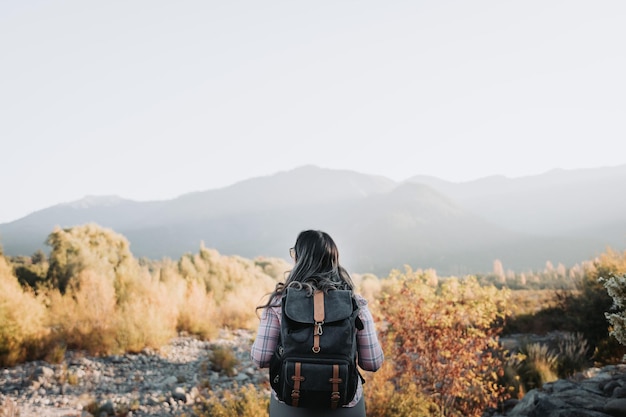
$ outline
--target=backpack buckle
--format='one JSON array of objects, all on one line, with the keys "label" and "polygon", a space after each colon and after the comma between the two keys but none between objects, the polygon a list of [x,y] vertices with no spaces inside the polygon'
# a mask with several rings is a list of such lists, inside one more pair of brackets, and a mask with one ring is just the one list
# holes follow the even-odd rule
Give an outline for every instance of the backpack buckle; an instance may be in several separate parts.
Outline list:
[{"label": "backpack buckle", "polygon": [[324,323],[324,321],[320,321],[322,322],[316,322],[315,324],[314,335],[318,335],[318,336],[323,334],[323,329],[322,327]]},{"label": "backpack buckle", "polygon": [[321,351],[319,340],[320,342],[320,337],[323,333],[323,329],[322,327],[324,323],[324,321],[316,321],[314,327],[314,346],[312,347],[312,351],[317,354]]}]

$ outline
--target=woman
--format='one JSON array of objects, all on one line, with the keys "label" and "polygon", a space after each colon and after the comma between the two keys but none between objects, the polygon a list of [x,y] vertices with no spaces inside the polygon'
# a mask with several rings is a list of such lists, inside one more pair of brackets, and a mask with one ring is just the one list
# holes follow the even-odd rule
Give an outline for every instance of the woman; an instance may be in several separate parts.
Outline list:
[{"label": "woman", "polygon": [[[348,273],[339,263],[338,249],[330,236],[325,232],[314,230],[307,230],[299,233],[294,247],[290,249],[290,254],[296,264],[289,273],[285,283],[278,283],[267,304],[256,308],[263,310],[257,336],[251,348],[251,356],[256,365],[262,368],[269,367],[270,361],[278,343],[281,319],[281,298],[285,289],[292,286],[324,291],[335,289],[354,290],[354,286]],[[357,331],[357,344],[358,366],[367,371],[375,371],[379,369],[384,359],[383,353],[377,337],[373,319],[365,299],[356,293],[354,297],[359,307],[359,317],[363,324],[363,329]],[[270,417],[297,416],[313,416],[365,417],[365,406],[362,383],[359,379],[357,390],[354,399],[344,407],[333,410],[311,410],[292,407],[278,400],[277,394],[273,391],[270,400]]]}]

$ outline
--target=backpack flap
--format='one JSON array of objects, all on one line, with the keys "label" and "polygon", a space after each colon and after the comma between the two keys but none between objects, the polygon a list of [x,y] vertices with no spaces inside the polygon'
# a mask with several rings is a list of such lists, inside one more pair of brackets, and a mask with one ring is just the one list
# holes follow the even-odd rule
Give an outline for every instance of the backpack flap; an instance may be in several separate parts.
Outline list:
[{"label": "backpack flap", "polygon": [[[307,325],[315,324],[314,313],[314,297],[307,294],[307,290],[300,290],[293,288],[288,288],[285,298],[283,301],[285,314],[290,320]],[[351,291],[345,290],[332,290],[324,295],[324,304],[325,322],[333,322],[342,320],[351,316],[354,310]]]}]

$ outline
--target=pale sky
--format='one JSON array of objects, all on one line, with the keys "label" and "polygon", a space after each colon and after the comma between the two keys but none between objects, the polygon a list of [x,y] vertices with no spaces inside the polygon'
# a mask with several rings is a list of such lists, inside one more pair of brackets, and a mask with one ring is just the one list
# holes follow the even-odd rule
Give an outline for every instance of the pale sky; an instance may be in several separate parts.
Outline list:
[{"label": "pale sky", "polygon": [[115,195],[139,201],[170,199],[189,192],[220,188],[252,177],[269,175],[307,164],[385,176],[398,182],[415,175],[429,175],[452,181],[466,181],[492,175],[515,177],[540,174],[555,168],[572,169],[626,164],[626,1],[533,0],[517,1],[432,0],[428,1],[256,1],[68,0],[62,1],[0,0],[0,223],[15,220],[37,210],[90,195]]}]

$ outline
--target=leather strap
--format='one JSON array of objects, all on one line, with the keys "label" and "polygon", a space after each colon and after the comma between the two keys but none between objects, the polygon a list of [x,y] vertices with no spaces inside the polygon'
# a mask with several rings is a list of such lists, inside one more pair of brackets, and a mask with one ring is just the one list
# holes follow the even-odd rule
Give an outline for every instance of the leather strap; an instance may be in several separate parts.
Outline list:
[{"label": "leather strap", "polygon": [[314,328],[314,345],[312,349],[314,353],[320,353],[320,337],[323,333],[323,326],[325,317],[324,304],[324,291],[316,291],[314,294],[314,319],[315,323]]},{"label": "leather strap", "polygon": [[339,399],[340,401],[339,384],[343,381],[339,376],[339,365],[335,364],[333,366],[333,377],[328,380],[332,384],[331,403],[331,408],[336,409],[338,405]]},{"label": "leather strap", "polygon": [[295,366],[295,374],[291,378],[294,382],[294,388],[292,391],[291,396],[292,402],[292,406],[298,407],[298,404],[300,396],[300,385],[301,381],[304,381],[304,377],[302,377],[301,372],[301,363],[296,361]]}]

